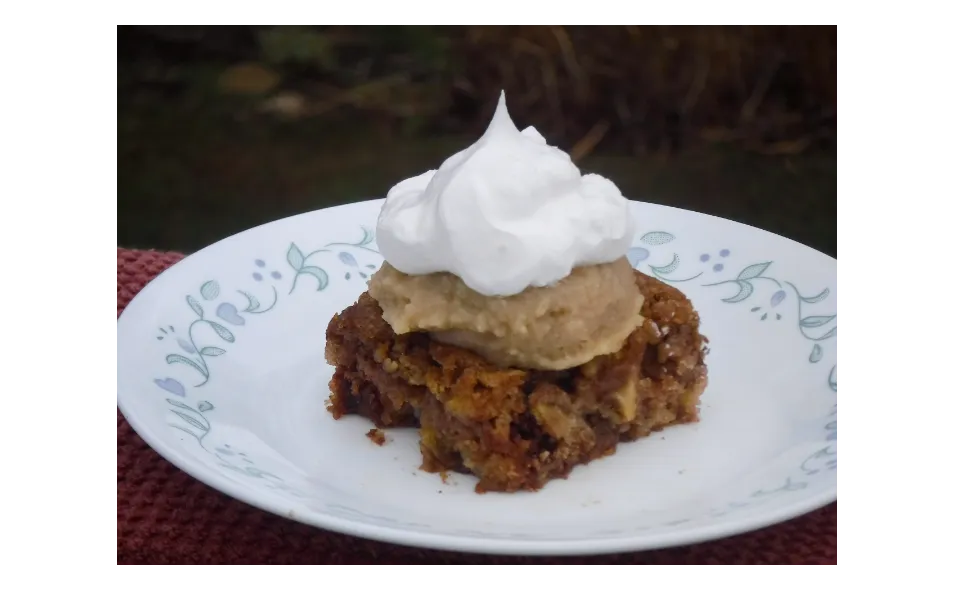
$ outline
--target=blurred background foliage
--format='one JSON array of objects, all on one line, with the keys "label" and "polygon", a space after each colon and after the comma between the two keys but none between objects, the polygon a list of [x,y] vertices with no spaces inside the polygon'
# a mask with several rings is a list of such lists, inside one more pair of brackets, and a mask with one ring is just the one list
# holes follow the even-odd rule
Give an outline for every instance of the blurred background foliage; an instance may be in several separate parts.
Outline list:
[{"label": "blurred background foliage", "polygon": [[610,176],[629,198],[685,207],[757,225],[835,255],[836,27],[543,27],[123,26],[118,30],[119,156],[119,245],[191,251],[244,228],[309,209],[381,196],[397,181],[433,167],[480,135],[489,120],[500,90],[505,90],[512,117],[521,128],[533,124],[552,143],[569,152],[581,168]]}]

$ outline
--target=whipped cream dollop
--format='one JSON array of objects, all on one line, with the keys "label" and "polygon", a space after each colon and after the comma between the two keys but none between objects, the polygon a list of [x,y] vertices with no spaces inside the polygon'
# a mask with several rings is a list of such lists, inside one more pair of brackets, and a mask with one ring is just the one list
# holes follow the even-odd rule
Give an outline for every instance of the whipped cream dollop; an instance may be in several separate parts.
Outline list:
[{"label": "whipped cream dollop", "polygon": [[511,296],[531,287],[549,286],[568,276],[575,267],[612,262],[626,254],[636,229],[628,202],[612,181],[595,174],[582,175],[566,153],[548,144],[532,126],[520,132],[509,116],[502,91],[492,122],[478,142],[448,158],[438,169],[401,181],[390,190],[378,219],[377,240],[382,255],[393,267],[409,276],[445,272],[458,276],[468,287],[486,296]]}]

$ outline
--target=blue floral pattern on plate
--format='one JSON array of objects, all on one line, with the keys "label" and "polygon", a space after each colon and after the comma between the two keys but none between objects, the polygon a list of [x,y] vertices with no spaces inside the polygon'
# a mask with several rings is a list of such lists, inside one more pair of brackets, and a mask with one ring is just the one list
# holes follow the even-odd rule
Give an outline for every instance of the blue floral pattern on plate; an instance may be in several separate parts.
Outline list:
[{"label": "blue floral pattern on plate", "polygon": [[[245,344],[260,341],[263,333],[274,334],[279,315],[282,325],[304,309],[339,309],[359,291],[382,262],[372,231],[359,224],[370,222],[370,212],[349,223],[317,224],[329,232],[328,239],[301,239],[309,224],[298,225],[287,240],[245,240],[240,248],[220,249],[219,265],[191,264],[187,280],[174,280],[176,292],[164,287],[162,304],[153,296],[148,306],[158,312],[137,313],[136,327],[152,341],[148,374],[135,373],[148,390],[162,395],[148,402],[151,422],[155,407],[162,406],[154,426],[175,435],[172,443],[151,438],[150,445],[178,445],[184,451],[175,463],[193,466],[202,478],[216,471],[238,497],[279,496],[288,500],[282,513],[324,526],[352,522],[367,527],[476,539],[540,542],[540,533],[467,524],[449,525],[382,505],[370,505],[328,492],[327,484],[310,477],[294,457],[260,445],[246,426],[236,427],[236,403],[234,386],[245,382],[232,373],[259,354],[260,347]],[[807,416],[790,458],[772,466],[772,474],[726,490],[725,502],[712,502],[681,518],[647,518],[617,526],[612,519],[584,530],[554,530],[547,538],[556,541],[588,542],[601,539],[633,539],[634,534],[665,529],[674,535],[718,523],[749,519],[809,494],[828,495],[837,467],[837,403],[835,284],[810,284],[803,275],[787,276],[784,269],[796,269],[791,258],[761,259],[749,254],[758,250],[713,230],[705,240],[686,241],[679,231],[644,231],[626,255],[634,267],[681,289],[691,287],[693,301],[709,309],[726,307],[733,322],[745,323],[748,338],[763,333],[773,341],[782,333],[786,344],[802,342],[791,350],[790,368],[804,365],[806,378],[819,379],[811,418]],[[331,431],[322,430],[322,440],[335,444]],[[830,411],[824,416],[824,396],[830,396]],[[490,548],[476,540],[463,546]],[[271,384],[264,381],[259,388],[267,392]],[[242,390],[242,395],[251,395],[260,389]],[[375,447],[376,458],[388,452]]]},{"label": "blue floral pattern on plate", "polygon": [[[288,278],[277,269],[271,271],[265,259],[254,259],[250,276],[254,282],[266,284],[264,306],[251,290],[236,290],[243,301],[237,304],[231,301],[218,302],[222,291],[217,281],[209,280],[197,287],[199,298],[187,293],[184,300],[196,317],[178,336],[174,326],[163,327],[156,339],[173,341],[180,351],[166,355],[166,364],[183,364],[193,369],[201,379],[190,386],[170,377],[153,379],[156,385],[180,398],[188,397],[188,388],[200,389],[211,379],[210,360],[227,353],[221,346],[236,344],[235,329],[246,325],[248,319],[272,310],[280,301],[278,286]],[[811,343],[806,362],[814,364],[823,361],[825,344],[836,339],[835,314],[816,314],[807,310],[827,299],[829,288],[813,295],[805,295],[791,282],[775,278],[769,272],[773,261],[762,261],[743,266],[733,278],[706,282],[701,286],[713,289],[724,303],[731,304],[768,297],[750,310],[761,322],[770,319],[781,320],[785,301],[794,301],[794,325],[805,340]],[[286,250],[285,261],[290,269],[287,295],[291,295],[312,279],[313,292],[326,290],[332,279],[327,269],[331,268],[346,282],[358,277],[365,282],[381,263],[381,255],[373,248],[374,234],[368,228],[361,228],[362,237],[354,242],[331,242],[306,254],[295,242]],[[730,249],[722,248],[694,256],[700,264],[687,271],[679,254],[674,253],[665,264],[648,264],[652,248],[673,242],[677,237],[668,231],[653,231],[640,236],[641,246],[632,246],[627,255],[635,269],[645,262],[649,272],[661,280],[676,284],[699,280],[722,273],[731,256]],[[232,452],[228,444],[212,449],[206,448],[203,442],[213,426],[208,413],[216,408],[210,401],[199,401],[194,407],[181,400],[169,398],[170,411],[178,420],[170,426],[191,436],[204,451],[215,456],[222,468],[272,484],[282,482],[281,478],[258,468],[245,454]],[[811,477],[825,470],[835,470],[837,463],[837,418],[834,404],[830,421],[825,426],[822,438],[829,444],[809,455],[798,467],[799,473],[786,478],[777,488],[754,490],[746,500],[729,503],[725,508],[712,511],[708,516],[718,518],[777,494],[806,489]],[[328,506],[329,512],[361,521],[399,525],[395,519],[367,514],[341,506]],[[826,384],[836,393],[836,368],[833,363]],[[418,523],[403,523],[407,529],[422,529],[428,526]],[[773,287],[763,296],[758,287],[761,283]],[[214,318],[209,318],[203,302],[214,308]],[[673,527],[688,523],[691,519],[665,523]],[[477,534],[472,531],[458,531],[468,535]]]}]

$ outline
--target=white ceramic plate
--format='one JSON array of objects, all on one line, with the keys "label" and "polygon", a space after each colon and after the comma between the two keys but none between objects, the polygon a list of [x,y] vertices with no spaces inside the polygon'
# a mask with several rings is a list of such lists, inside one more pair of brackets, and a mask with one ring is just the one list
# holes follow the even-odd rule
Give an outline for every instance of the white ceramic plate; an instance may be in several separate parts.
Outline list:
[{"label": "white ceramic plate", "polygon": [[324,406],[333,369],[324,362],[325,329],[332,315],[354,302],[381,261],[373,235],[381,200],[310,212],[245,231],[192,254],[157,277],[130,303],[118,321],[118,404],[130,424],[151,447],[195,478],[244,502],[295,520],[347,534],[414,546],[490,553],[578,554],[647,549],[709,540],[763,527],[810,511],[836,500],[836,260],[792,241],[739,223],[673,208],[633,202],[641,228],[628,257],[637,268],[678,286],[693,300],[711,345],[709,386],[702,398],[701,421],[620,446],[618,453],[574,470],[568,480],[553,481],[538,493],[477,495],[470,476],[454,475],[444,484],[439,476],[421,472],[417,431],[388,431],[388,443],[379,448],[364,435],[372,425],[357,416],[334,421]]}]

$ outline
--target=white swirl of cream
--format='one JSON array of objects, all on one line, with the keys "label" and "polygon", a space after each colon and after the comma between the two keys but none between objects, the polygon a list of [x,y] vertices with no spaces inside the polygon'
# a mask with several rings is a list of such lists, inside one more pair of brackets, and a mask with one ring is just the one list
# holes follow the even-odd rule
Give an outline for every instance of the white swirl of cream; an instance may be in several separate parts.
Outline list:
[{"label": "white swirl of cream", "polygon": [[633,240],[635,224],[628,202],[612,181],[595,174],[582,175],[566,153],[548,144],[532,126],[520,132],[509,117],[503,92],[489,127],[477,142],[447,159],[438,169],[401,181],[390,190],[378,220],[377,241],[383,256],[395,269],[412,276],[446,271],[457,276],[470,288],[489,297],[515,295],[532,286],[549,286],[568,276],[574,267],[611,262],[625,255]]}]

